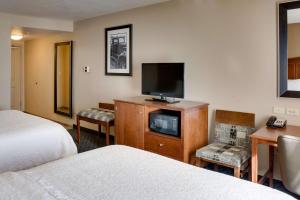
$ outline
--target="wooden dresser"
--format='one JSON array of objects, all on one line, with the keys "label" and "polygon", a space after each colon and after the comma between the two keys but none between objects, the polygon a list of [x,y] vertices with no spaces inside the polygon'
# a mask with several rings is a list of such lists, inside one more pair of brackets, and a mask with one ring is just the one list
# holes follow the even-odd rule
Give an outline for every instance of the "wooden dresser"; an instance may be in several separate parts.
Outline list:
[{"label": "wooden dresser", "polygon": [[[132,97],[134,98],[116,99],[115,102],[115,143],[142,149],[156,153],[188,163],[189,162],[190,154],[194,152],[199,148],[208,144],[208,104],[203,102],[181,101],[180,103],[172,104],[163,103],[159,102],[145,101],[145,97]],[[174,137],[151,131],[149,128],[149,113],[153,111],[162,110],[160,109],[176,111],[180,112],[181,124],[181,133],[180,137]]]}]

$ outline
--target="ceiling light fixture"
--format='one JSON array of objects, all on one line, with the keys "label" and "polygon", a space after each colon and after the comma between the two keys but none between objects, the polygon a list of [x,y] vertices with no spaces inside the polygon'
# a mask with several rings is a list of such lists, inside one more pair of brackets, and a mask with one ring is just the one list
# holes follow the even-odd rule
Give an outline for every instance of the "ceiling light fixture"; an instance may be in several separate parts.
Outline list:
[{"label": "ceiling light fixture", "polygon": [[12,40],[19,40],[23,39],[23,35],[12,34],[11,37]]}]

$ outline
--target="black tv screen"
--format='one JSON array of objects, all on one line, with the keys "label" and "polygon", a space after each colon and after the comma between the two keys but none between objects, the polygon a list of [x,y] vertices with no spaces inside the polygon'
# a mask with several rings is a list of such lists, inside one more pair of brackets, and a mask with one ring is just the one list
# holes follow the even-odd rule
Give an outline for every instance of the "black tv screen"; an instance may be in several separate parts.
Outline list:
[{"label": "black tv screen", "polygon": [[147,95],[151,95],[165,97],[184,98],[184,63],[143,63],[142,66],[142,94]]}]

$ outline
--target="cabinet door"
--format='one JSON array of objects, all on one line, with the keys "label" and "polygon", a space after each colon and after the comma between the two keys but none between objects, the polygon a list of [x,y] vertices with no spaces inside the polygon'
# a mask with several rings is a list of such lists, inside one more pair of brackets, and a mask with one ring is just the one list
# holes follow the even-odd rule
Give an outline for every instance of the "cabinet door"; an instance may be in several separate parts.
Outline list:
[{"label": "cabinet door", "polygon": [[288,79],[291,80],[295,79],[296,77],[296,67],[294,63],[289,63],[288,66]]},{"label": "cabinet door", "polygon": [[116,144],[120,144],[143,149],[144,147],[144,106],[133,104],[120,102],[116,102],[115,105],[115,116],[116,114],[115,123],[115,136]]},{"label": "cabinet door", "polygon": [[296,70],[295,75],[295,79],[300,79],[300,63],[296,63],[296,67],[295,67],[296,69],[295,72]]}]

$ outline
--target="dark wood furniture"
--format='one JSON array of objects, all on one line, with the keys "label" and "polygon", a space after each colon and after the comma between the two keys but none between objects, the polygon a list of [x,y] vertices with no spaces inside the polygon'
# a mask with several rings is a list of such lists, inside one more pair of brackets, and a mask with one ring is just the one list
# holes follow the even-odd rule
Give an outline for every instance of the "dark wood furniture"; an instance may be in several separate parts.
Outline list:
[{"label": "dark wood furniture", "polygon": [[[263,127],[261,128],[251,135],[252,149],[251,165],[252,175],[252,182],[262,184],[268,176],[269,180],[269,184],[272,188],[273,186],[273,168],[274,152],[274,148],[277,148],[277,139],[279,135],[289,135],[296,136],[300,137],[300,127],[298,126],[294,126],[288,125],[284,128],[272,129],[273,128]],[[258,145],[260,144],[264,144],[269,146],[269,168],[262,178],[258,181]]]},{"label": "dark wood furniture", "polygon": [[[188,163],[189,161],[190,154],[200,147],[207,145],[208,139],[208,103],[185,101],[181,101],[180,103],[170,104],[158,102],[145,101],[145,97],[134,97],[132,98],[119,99],[115,100],[115,143],[142,149],[182,161]],[[174,137],[154,132],[149,129],[149,112],[160,110],[161,109],[179,111],[181,118],[181,137]]]},{"label": "dark wood furniture", "polygon": [[300,57],[296,57],[298,58],[289,58],[288,61],[288,78],[289,80],[300,79]]},{"label": "dark wood furniture", "polygon": [[[227,124],[232,124],[241,126],[245,126],[250,128],[254,128],[255,126],[255,114],[251,113],[247,113],[231,111],[220,110],[216,110],[215,121],[215,122]],[[234,170],[234,175],[235,177],[240,178],[241,174],[241,167],[237,167],[219,162],[205,159],[197,157],[193,153],[192,160],[192,164],[194,164],[200,167],[204,167],[207,163],[211,163],[215,164],[215,168],[216,172],[218,169],[218,165],[227,167],[235,169]],[[250,172],[249,167],[250,166],[249,159],[248,163],[245,163],[246,167],[244,168],[243,173],[248,172]]]},{"label": "dark wood furniture", "polygon": [[[80,142],[80,120],[95,124],[98,124],[98,130],[100,135],[101,133],[101,129],[103,125],[105,127],[106,137],[106,145],[109,145],[109,141],[110,129],[111,126],[114,126],[114,120],[110,121],[109,122],[92,119],[85,117],[84,117],[77,115],[77,139],[78,145]],[[100,109],[104,109],[114,111],[114,104],[104,103],[99,103],[99,107]]]}]

